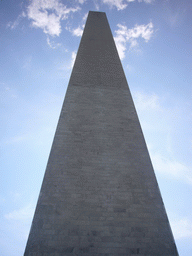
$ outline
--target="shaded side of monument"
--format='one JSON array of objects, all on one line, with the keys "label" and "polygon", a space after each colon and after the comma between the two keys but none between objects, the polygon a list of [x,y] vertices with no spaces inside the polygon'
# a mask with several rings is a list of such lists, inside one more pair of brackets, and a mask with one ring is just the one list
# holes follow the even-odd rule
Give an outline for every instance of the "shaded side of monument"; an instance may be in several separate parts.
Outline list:
[{"label": "shaded side of monument", "polygon": [[97,256],[122,255],[174,256],[178,255],[173,237],[145,142],[130,92],[105,13],[99,12],[89,12],[88,17],[64,101],[42,185],[24,256],[93,255]]}]

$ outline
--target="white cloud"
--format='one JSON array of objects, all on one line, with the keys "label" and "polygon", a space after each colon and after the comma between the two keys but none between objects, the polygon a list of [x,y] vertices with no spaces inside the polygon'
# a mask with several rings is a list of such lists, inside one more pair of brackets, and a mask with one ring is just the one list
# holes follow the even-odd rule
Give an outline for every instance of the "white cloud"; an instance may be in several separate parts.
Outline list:
[{"label": "white cloud", "polygon": [[159,97],[155,94],[150,94],[150,95],[139,92],[135,92],[134,94],[135,102],[138,111],[143,111],[147,110],[148,111],[150,110],[161,111],[161,109],[159,101]]},{"label": "white cloud", "polygon": [[83,32],[83,30],[80,26],[78,27],[77,28],[72,30],[73,35],[77,36],[79,36],[77,37],[82,36]]},{"label": "white cloud", "polygon": [[81,25],[80,25],[76,28],[72,28],[69,26],[66,27],[66,31],[67,30],[72,33],[73,36],[81,37],[82,36],[85,25],[86,20],[88,15],[88,13],[87,13],[83,16],[82,20]]},{"label": "white cloud", "polygon": [[21,208],[18,210],[14,210],[14,211],[9,213],[4,216],[7,220],[22,220],[31,219],[33,217],[35,208],[34,205],[30,204],[26,206],[22,208]]},{"label": "white cloud", "polygon": [[153,24],[154,23],[150,22],[146,25],[135,25],[133,28],[129,29],[124,25],[118,24],[118,30],[115,31],[116,35],[114,38],[116,43],[117,48],[121,59],[125,58],[126,44],[129,43],[129,49],[133,48],[138,47],[139,44],[138,41],[140,38],[144,40],[147,42],[150,40],[154,31],[153,28]]},{"label": "white cloud", "polygon": [[95,8],[98,12],[100,8],[99,5],[98,0],[93,0],[94,2]]},{"label": "white cloud", "polygon": [[76,52],[72,52],[72,58],[70,67],[73,68],[76,57]]},{"label": "white cloud", "polygon": [[[168,95],[158,95],[154,92],[148,93],[141,91],[133,91],[133,96],[135,104],[136,107],[139,115],[144,121],[143,117],[149,121],[154,127],[153,131],[156,131],[156,129],[162,125],[161,129],[162,127],[166,125],[165,129],[161,130],[162,131],[168,131],[172,133],[173,135],[173,130],[180,126],[181,124],[180,122],[184,116],[184,115],[188,116],[189,113],[186,110],[185,106],[181,105],[179,109],[178,104],[175,99],[174,101],[174,98]],[[155,122],[158,122],[158,127],[155,124]],[[171,104],[167,104],[171,102],[169,101],[173,102]],[[162,120],[159,123],[158,120]]]},{"label": "white cloud", "polygon": [[183,218],[179,220],[175,220],[171,222],[172,229],[174,234],[175,239],[187,238],[187,237],[192,239],[192,221],[189,219],[185,217],[186,218]]},{"label": "white cloud", "polygon": [[[192,185],[192,166],[184,162],[177,157],[174,153],[173,142],[176,138],[174,135],[175,127],[175,123],[178,123],[180,113],[179,115],[174,107],[168,108],[163,107],[164,97],[160,97],[155,94],[148,94],[141,92],[134,92],[134,100],[140,120],[142,120],[141,124],[144,129],[145,136],[148,140],[148,146],[150,146],[150,153],[153,164],[155,170],[158,174],[167,178],[172,179]],[[157,142],[158,146],[154,144]]]},{"label": "white cloud", "polygon": [[59,36],[61,32],[61,21],[67,19],[70,13],[76,12],[77,11],[81,9],[79,7],[73,8],[68,8],[64,5],[58,0],[32,0],[32,1],[28,7],[27,13],[27,17],[32,20],[32,26],[36,28],[40,28],[43,29],[43,32],[49,35],[54,36]]},{"label": "white cloud", "polygon": [[[170,129],[171,124],[170,120],[172,120],[172,109],[165,109],[163,106],[165,99],[166,98],[158,96],[155,92],[148,93],[141,91],[133,91],[133,97],[136,109],[143,129],[146,136],[150,138],[154,136],[154,134],[161,133],[161,136],[164,135],[166,139],[166,143],[167,141],[167,136],[170,132],[171,128]],[[161,120],[161,122],[158,121]]]},{"label": "white cloud", "polygon": [[178,161],[171,157],[167,156],[166,157],[159,153],[157,153],[151,152],[151,156],[154,167],[154,168],[158,173],[167,177],[168,178],[174,178],[175,180],[182,181],[191,185],[192,185],[192,170],[186,165]]},{"label": "white cloud", "polygon": [[138,0],[138,2],[144,2],[148,4],[150,4],[154,2],[156,0]]},{"label": "white cloud", "polygon": [[72,32],[72,34],[79,37],[80,36],[82,36],[85,25],[86,19],[87,21],[88,13],[86,13],[83,17],[82,22],[83,24],[82,25],[77,27],[76,29],[71,29],[73,30],[69,29],[70,32]]},{"label": "white cloud", "polygon": [[127,4],[123,2],[125,1],[123,0],[103,0],[103,3],[109,5],[110,7],[111,8],[116,7],[118,11],[119,10],[122,10],[126,8],[127,6]]},{"label": "white cloud", "polygon": [[[124,10],[126,7],[127,9],[128,3],[133,2],[135,2],[135,0],[102,0],[103,3],[108,5],[111,8],[116,7],[118,11],[120,10]],[[143,2],[149,4],[155,1],[153,0],[138,0],[139,3]]]},{"label": "white cloud", "polygon": [[80,4],[84,4],[87,0],[77,0]]},{"label": "white cloud", "polygon": [[[114,36],[114,38],[117,48],[119,55],[121,60],[125,58],[126,44],[126,40],[124,36],[119,33],[118,34],[115,38]],[[118,32],[116,31],[115,31],[116,33]]]},{"label": "white cloud", "polygon": [[85,22],[86,21],[88,16],[88,11],[83,17],[83,21]]},{"label": "white cloud", "polygon": [[133,66],[129,64],[126,65],[126,70],[130,73],[135,73],[135,70]]}]

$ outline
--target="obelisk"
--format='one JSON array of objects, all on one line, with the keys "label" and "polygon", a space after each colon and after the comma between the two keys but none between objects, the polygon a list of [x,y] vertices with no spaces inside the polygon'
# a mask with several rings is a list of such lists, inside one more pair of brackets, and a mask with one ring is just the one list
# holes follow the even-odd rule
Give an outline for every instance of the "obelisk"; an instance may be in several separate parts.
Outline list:
[{"label": "obelisk", "polygon": [[126,79],[105,13],[99,12],[89,12],[88,17],[75,62],[64,101],[47,166],[30,232],[24,256],[57,256],[70,255],[107,256],[143,255],[150,256],[174,256],[178,255],[174,240],[146,145]]}]

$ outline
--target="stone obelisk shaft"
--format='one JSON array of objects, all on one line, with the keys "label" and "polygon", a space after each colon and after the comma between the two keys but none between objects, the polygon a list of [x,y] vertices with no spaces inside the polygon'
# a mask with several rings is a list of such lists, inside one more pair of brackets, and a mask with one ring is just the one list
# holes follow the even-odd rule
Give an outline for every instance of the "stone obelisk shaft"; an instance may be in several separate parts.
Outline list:
[{"label": "stone obelisk shaft", "polygon": [[33,221],[24,256],[50,256],[73,255],[106,256],[127,255],[174,256],[178,255],[150,159],[136,112],[124,73],[107,20],[105,13],[97,12],[89,12],[88,17],[70,80],[58,124]]}]

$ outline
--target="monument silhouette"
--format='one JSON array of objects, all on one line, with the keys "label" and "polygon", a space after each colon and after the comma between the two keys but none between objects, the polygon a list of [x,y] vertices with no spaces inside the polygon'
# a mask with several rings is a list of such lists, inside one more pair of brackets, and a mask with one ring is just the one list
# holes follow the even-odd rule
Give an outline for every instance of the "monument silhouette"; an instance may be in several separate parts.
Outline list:
[{"label": "monument silhouette", "polygon": [[59,120],[47,166],[28,240],[24,256],[61,256],[65,255],[114,256],[137,255],[144,256],[174,256],[178,255],[174,240],[148,152],[134,105],[106,16],[104,12],[89,12],[87,20],[71,76]]}]

